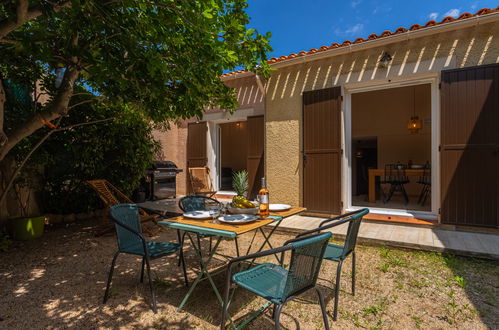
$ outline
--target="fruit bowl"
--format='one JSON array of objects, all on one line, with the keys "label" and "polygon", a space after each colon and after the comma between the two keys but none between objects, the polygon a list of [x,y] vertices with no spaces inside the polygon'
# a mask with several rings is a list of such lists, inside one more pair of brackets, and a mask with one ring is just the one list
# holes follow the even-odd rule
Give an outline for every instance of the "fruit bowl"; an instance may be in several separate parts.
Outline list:
[{"label": "fruit bowl", "polygon": [[253,208],[236,208],[232,207],[232,203],[230,203],[227,205],[227,209],[229,213],[236,214],[258,214],[259,210],[258,203],[254,202],[251,202],[257,207]]}]

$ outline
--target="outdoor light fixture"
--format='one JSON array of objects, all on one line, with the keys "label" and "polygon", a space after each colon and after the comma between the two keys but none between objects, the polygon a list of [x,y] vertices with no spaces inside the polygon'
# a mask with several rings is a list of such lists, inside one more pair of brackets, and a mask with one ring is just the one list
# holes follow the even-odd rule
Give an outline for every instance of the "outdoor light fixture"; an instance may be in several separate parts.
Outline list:
[{"label": "outdoor light fixture", "polygon": [[392,60],[392,56],[386,52],[385,52],[381,58],[379,62],[381,67],[386,68],[391,60]]},{"label": "outdoor light fixture", "polygon": [[413,114],[410,119],[407,123],[407,127],[411,134],[417,134],[422,128],[422,122],[416,114],[416,112],[415,87],[413,87]]}]

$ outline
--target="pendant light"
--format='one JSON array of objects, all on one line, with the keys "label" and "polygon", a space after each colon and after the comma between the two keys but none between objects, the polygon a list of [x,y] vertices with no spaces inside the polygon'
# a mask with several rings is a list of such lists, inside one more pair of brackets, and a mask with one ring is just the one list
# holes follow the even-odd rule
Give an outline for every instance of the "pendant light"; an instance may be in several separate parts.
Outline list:
[{"label": "pendant light", "polygon": [[413,88],[413,114],[410,119],[407,123],[407,127],[411,134],[415,134],[419,133],[419,130],[422,129],[422,122],[416,114],[416,108],[415,89],[415,85]]}]

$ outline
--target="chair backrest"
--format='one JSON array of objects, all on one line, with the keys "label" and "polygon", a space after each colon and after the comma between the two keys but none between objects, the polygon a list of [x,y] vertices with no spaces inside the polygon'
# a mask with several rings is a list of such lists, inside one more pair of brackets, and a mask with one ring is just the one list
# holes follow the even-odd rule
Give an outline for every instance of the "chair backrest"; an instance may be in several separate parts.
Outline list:
[{"label": "chair backrest", "polygon": [[396,183],[406,181],[407,177],[406,173],[407,165],[406,165],[398,163],[396,164],[386,164],[385,167],[385,174],[384,181],[387,182],[392,182]]},{"label": "chair backrest", "polygon": [[342,215],[331,219],[339,219],[335,221],[328,224],[321,225],[317,228],[306,231],[299,234],[295,237],[307,237],[325,230],[328,230],[332,228],[343,224],[348,223],[348,227],[344,245],[343,246],[342,258],[344,258],[354,250],[356,245],[358,233],[359,231],[361,222],[364,216],[369,213],[369,209],[365,208],[359,210]]},{"label": "chair backrest", "polygon": [[343,250],[342,257],[344,258],[354,250],[357,242],[358,234],[363,216],[369,213],[369,209],[362,209],[357,213],[351,216],[349,222]]},{"label": "chair backrest", "polygon": [[104,203],[106,207],[123,203],[133,203],[129,198],[118,189],[106,180],[89,180],[85,182],[98,194],[98,195]]},{"label": "chair backrest", "polygon": [[215,199],[202,195],[189,195],[182,197],[179,201],[179,207],[183,212],[208,210],[212,209],[221,210],[223,207],[222,203]]},{"label": "chair backrest", "polygon": [[[118,247],[120,252],[144,255],[145,253],[142,240],[139,235],[142,233],[138,208],[136,204],[119,204],[110,207],[110,214],[115,223],[116,232]],[[126,226],[135,232],[133,232],[125,228]]]},{"label": "chair backrest", "polygon": [[291,243],[292,248],[290,264],[283,293],[283,300],[292,295],[300,293],[302,291],[314,286],[317,280],[325,250],[329,239],[333,235],[329,232],[306,237],[302,239],[296,240]]},{"label": "chair backrest", "polygon": [[215,192],[213,190],[211,175],[208,167],[189,167],[189,174],[191,185],[192,191],[196,194],[211,193]]}]

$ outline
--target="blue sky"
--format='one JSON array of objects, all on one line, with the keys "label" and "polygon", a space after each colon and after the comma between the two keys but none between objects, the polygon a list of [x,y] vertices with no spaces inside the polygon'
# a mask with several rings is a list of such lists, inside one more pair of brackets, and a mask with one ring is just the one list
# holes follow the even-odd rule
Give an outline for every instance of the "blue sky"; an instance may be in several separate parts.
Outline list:
[{"label": "blue sky", "polygon": [[431,19],[439,21],[446,16],[458,16],[464,12],[474,13],[482,8],[494,8],[499,5],[499,1],[478,0],[474,1],[448,0],[395,1],[391,0],[287,0],[248,0],[249,5],[248,12],[251,18],[250,27],[255,28],[261,33],[272,32],[271,44],[274,50],[269,57],[285,55],[326,45],[336,42],[341,43],[345,40],[354,40],[358,37],[366,37],[373,32],[379,34],[386,30],[392,31],[401,26],[408,28],[415,23],[424,24]]}]

